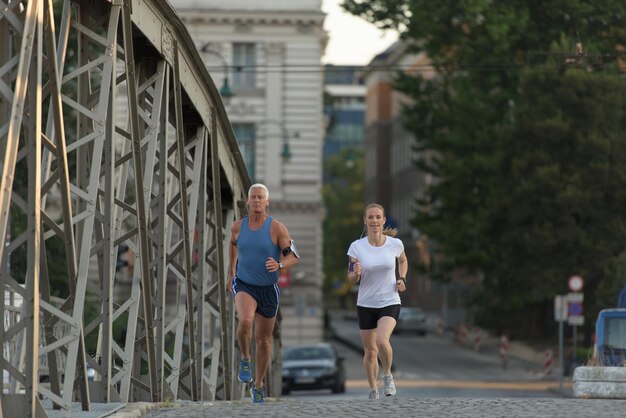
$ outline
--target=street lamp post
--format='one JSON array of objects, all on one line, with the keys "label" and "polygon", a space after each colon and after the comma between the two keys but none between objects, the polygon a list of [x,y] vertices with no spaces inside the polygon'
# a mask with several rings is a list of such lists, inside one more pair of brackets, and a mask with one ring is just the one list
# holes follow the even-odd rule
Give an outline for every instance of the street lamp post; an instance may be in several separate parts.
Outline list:
[{"label": "street lamp post", "polygon": [[[283,122],[278,120],[263,120],[258,124],[261,125],[273,124],[280,127],[282,135],[282,146],[280,155],[283,161],[286,162],[290,160],[292,156],[291,148],[289,140],[289,134]],[[299,132],[294,132],[293,138],[299,138]],[[266,137],[270,137],[267,134]]]},{"label": "street lamp post", "polygon": [[218,52],[216,50],[210,49],[210,43],[207,43],[200,48],[200,52],[203,53],[212,55],[218,58],[222,65],[222,69],[224,74],[222,87],[218,90],[225,104],[228,104],[231,98],[235,96],[235,93],[230,86],[229,83],[228,72],[229,74],[228,65],[224,57]]},{"label": "street lamp post", "polygon": [[[266,128],[263,136],[268,140],[281,138],[281,145],[278,154],[281,158],[281,165],[273,164],[274,160],[271,158],[266,158],[266,180],[275,186],[279,186],[280,192],[278,195],[278,200],[285,200],[284,189],[285,183],[285,166],[290,160],[293,154],[291,149],[290,138],[299,138],[299,133],[294,131],[293,135],[290,135],[283,121],[272,119],[265,119],[257,122],[257,126],[274,125],[280,128],[281,136],[278,138],[270,134]],[[268,143],[267,148],[267,156],[276,155],[274,152],[278,151],[275,146]],[[277,179],[277,183],[273,183],[272,179]]]}]

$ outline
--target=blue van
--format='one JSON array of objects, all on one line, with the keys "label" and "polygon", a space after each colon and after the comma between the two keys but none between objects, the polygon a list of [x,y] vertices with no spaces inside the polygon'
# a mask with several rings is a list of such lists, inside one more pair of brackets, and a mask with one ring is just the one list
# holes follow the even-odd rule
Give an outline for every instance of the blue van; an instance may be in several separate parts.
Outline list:
[{"label": "blue van", "polygon": [[618,367],[622,367],[626,366],[626,308],[613,308],[601,310],[596,321],[596,357],[599,361],[601,366]]}]

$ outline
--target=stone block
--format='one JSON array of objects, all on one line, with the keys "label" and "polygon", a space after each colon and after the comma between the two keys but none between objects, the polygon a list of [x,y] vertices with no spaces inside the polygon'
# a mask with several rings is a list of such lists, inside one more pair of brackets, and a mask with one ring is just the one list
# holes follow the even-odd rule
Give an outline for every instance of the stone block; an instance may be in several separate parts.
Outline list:
[{"label": "stone block", "polygon": [[584,398],[626,399],[626,367],[609,367],[584,366],[575,368],[573,378],[573,392],[575,397]]}]

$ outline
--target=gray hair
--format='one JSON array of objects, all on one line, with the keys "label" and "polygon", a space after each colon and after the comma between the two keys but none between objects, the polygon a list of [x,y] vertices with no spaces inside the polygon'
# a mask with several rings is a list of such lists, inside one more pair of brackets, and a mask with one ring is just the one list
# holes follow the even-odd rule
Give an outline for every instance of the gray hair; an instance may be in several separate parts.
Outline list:
[{"label": "gray hair", "polygon": [[256,188],[260,188],[264,190],[265,192],[266,198],[269,199],[269,191],[267,187],[263,184],[259,183],[254,183],[249,189],[248,193],[248,197],[250,197],[250,192],[251,194],[252,189]]}]

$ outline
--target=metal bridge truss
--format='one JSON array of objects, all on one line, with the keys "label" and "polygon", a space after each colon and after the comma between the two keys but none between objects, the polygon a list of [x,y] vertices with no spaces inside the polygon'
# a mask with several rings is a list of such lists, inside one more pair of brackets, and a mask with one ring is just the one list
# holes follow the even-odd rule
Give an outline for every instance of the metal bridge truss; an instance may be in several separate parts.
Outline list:
[{"label": "metal bridge truss", "polygon": [[[0,250],[0,282],[4,295],[0,309],[5,325],[1,328],[3,389],[0,399],[5,416],[46,416],[45,402],[69,414],[73,402],[79,402],[85,411],[95,402],[161,401],[179,399],[204,400],[237,398],[242,388],[233,381],[234,314],[225,287],[225,247],[230,223],[241,214],[249,179],[219,95],[187,32],[168,2],[161,0],[21,0],[0,0],[0,236],[8,236]],[[119,246],[127,246],[135,261],[130,278],[115,273]],[[95,370],[93,379],[86,371]]]}]

